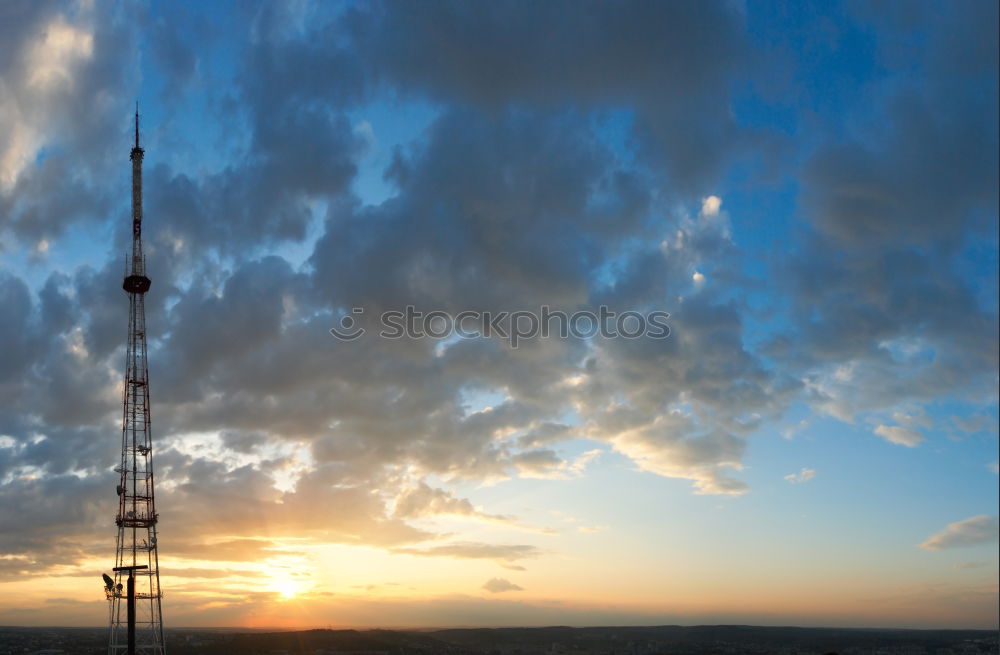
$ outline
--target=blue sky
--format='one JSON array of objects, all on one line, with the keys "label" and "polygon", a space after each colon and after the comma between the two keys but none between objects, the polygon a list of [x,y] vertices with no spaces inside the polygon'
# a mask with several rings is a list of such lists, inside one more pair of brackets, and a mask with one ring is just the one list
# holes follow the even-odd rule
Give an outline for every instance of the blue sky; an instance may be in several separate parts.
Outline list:
[{"label": "blue sky", "polygon": [[[128,227],[130,122],[138,99],[142,118],[151,382],[166,625],[469,625],[740,622],[770,624],[996,628],[998,592],[997,16],[995,3],[317,3],[52,2],[10,4],[0,28],[0,279],[4,347],[0,366],[0,598],[0,624],[47,623],[54,609],[74,624],[101,624],[106,612],[94,572],[108,566],[127,300],[119,284]],[[411,305],[424,312],[562,310],[669,311],[668,339],[530,339],[516,349],[499,338],[381,340],[375,317]],[[366,337],[342,343],[328,332],[350,308],[362,308]]]}]

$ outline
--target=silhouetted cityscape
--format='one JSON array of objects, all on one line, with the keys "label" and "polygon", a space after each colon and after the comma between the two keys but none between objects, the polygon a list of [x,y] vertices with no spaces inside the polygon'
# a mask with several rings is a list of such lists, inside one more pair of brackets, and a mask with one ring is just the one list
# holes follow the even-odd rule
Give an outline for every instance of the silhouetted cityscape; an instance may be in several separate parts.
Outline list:
[{"label": "silhouetted cityscape", "polygon": [[[214,629],[166,629],[171,652],[175,655],[212,654],[245,655],[323,655],[327,654],[380,655],[428,654],[467,655],[519,655],[552,654],[597,655],[705,655],[740,654],[813,655],[964,655],[1000,653],[999,633],[992,631],[962,630],[902,630],[734,626],[659,626],[651,627],[566,627],[475,629],[450,629],[419,631],[393,630],[318,630],[275,632]],[[0,655],[98,654],[106,651],[107,630],[100,628],[6,628],[0,628]]]}]

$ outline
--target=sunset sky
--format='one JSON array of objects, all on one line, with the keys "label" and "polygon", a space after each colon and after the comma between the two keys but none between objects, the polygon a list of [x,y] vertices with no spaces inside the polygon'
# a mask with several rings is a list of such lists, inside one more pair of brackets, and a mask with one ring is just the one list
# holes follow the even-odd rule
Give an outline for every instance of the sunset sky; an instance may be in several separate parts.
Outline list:
[{"label": "sunset sky", "polygon": [[[164,625],[289,627],[715,623],[996,628],[998,609],[998,14],[995,0],[948,2],[438,2],[14,2],[0,2],[0,625],[104,625],[108,615],[100,576],[113,566],[128,296],[121,289],[129,226],[131,120],[138,99],[145,159],[145,246],[152,287],[146,299]],[[425,311],[669,311],[669,338],[529,338],[514,348],[499,337],[388,340],[377,335],[377,316],[409,306]],[[352,342],[330,335],[348,314],[370,331]]]}]

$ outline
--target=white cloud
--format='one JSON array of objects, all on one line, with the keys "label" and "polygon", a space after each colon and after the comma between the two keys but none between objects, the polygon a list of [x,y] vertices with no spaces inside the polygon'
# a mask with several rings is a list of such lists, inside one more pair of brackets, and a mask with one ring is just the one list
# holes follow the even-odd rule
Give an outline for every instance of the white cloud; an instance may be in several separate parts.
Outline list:
[{"label": "white cloud", "polygon": [[787,440],[792,440],[795,436],[798,433],[805,429],[809,424],[809,420],[803,419],[797,423],[789,426],[782,430],[781,435]]},{"label": "white cloud", "polygon": [[29,84],[36,87],[47,88],[60,84],[70,83],[72,78],[72,68],[78,61],[89,59],[93,53],[93,35],[85,30],[67,23],[63,16],[58,16],[46,29],[43,38],[35,42],[28,57],[29,71]]},{"label": "white cloud", "polygon": [[785,480],[793,484],[803,483],[812,480],[816,475],[816,471],[813,469],[803,467],[799,472],[783,476]]},{"label": "white cloud", "polygon": [[0,121],[7,133],[6,139],[0,139],[0,189],[10,189],[23,169],[28,165],[44,142],[44,134],[49,127],[50,111],[39,111],[38,107],[49,108],[65,101],[61,94],[74,85],[74,72],[78,66],[93,57],[93,34],[82,27],[70,25],[63,16],[59,15],[46,25],[36,38],[26,43],[24,53],[11,60],[23,62],[23,69],[10,71],[0,78]]},{"label": "white cloud", "polygon": [[601,455],[604,451],[598,448],[586,451],[572,461],[571,469],[581,474],[591,462]]},{"label": "white cloud", "polygon": [[879,425],[874,431],[875,434],[892,443],[909,447],[915,447],[926,439],[919,433],[914,430],[898,426],[893,426]]},{"label": "white cloud", "polygon": [[978,515],[948,525],[944,530],[930,537],[919,546],[923,549],[937,551],[950,548],[975,546],[984,545],[997,542],[998,536],[998,524],[997,517],[986,515]]},{"label": "white cloud", "polygon": [[693,435],[694,425],[691,418],[678,411],[656,417],[652,422],[623,430],[609,439],[616,451],[630,458],[641,469],[658,475],[692,480],[697,494],[742,494],[748,492],[748,487],[744,482],[727,476],[728,470],[741,470],[742,464],[741,459],[745,445],[743,440],[732,435],[719,432],[698,436]]},{"label": "white cloud", "polygon": [[722,201],[718,196],[711,195],[702,199],[701,215],[708,217],[718,215],[721,207]]}]

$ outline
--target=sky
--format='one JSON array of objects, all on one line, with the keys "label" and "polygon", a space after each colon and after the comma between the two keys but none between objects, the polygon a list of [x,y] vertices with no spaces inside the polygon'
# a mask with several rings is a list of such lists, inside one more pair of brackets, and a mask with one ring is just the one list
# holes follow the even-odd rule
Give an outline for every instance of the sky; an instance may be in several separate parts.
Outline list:
[{"label": "sky", "polygon": [[[996,2],[417,2],[38,2],[0,3],[0,608],[0,625],[103,625],[108,617],[101,576],[113,564],[127,296],[120,288],[128,242],[132,116],[139,101],[144,162],[144,244],[152,286],[146,300],[164,626],[383,627],[741,623],[775,625],[998,628],[998,19]],[[669,336],[559,335],[512,340],[485,333],[392,339],[378,335],[380,315],[409,307],[422,312],[667,312]],[[352,341],[331,334],[347,317],[368,332]]]}]

